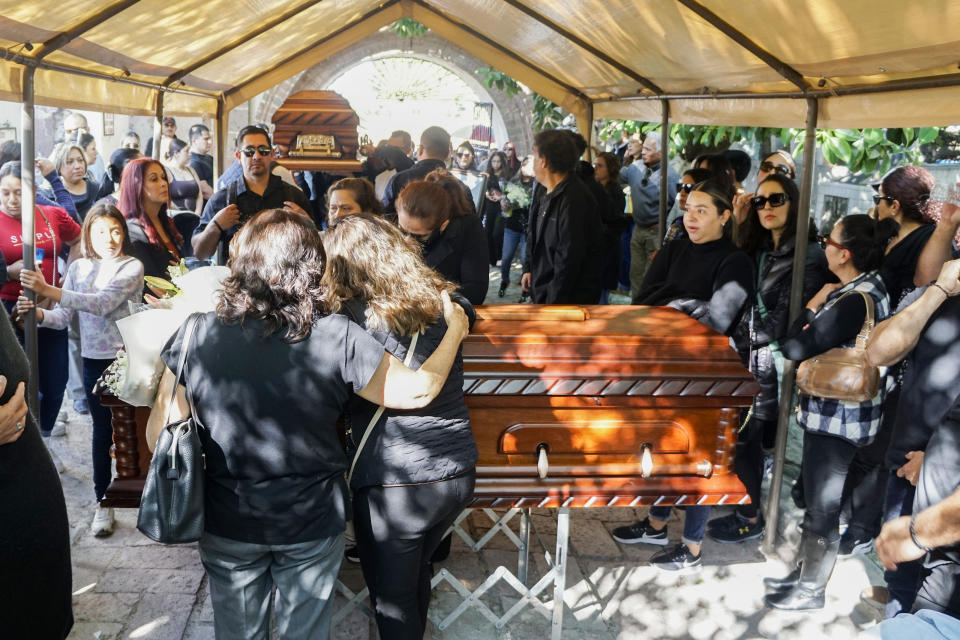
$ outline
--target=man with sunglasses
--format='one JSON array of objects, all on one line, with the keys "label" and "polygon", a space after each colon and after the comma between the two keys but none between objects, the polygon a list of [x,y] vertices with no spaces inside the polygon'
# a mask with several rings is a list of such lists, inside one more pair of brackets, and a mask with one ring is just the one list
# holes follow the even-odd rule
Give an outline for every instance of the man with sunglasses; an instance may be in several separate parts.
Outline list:
[{"label": "man with sunglasses", "polygon": [[220,245],[219,264],[225,265],[229,255],[229,242],[233,236],[248,219],[261,210],[278,208],[292,211],[308,217],[309,202],[303,192],[271,172],[273,150],[269,134],[259,126],[251,125],[241,129],[237,136],[235,156],[242,170],[242,175],[215,193],[205,205],[200,222],[192,238],[194,253],[198,259],[208,259]]},{"label": "man with sunglasses", "polygon": [[658,235],[660,190],[660,174],[665,163],[668,177],[667,211],[672,208],[676,195],[676,185],[680,180],[676,172],[666,163],[662,161],[660,132],[650,132],[645,137],[640,150],[641,162],[634,162],[624,169],[621,174],[630,186],[633,211],[634,227],[630,242],[630,273],[631,297],[636,296],[653,256],[660,244]]}]

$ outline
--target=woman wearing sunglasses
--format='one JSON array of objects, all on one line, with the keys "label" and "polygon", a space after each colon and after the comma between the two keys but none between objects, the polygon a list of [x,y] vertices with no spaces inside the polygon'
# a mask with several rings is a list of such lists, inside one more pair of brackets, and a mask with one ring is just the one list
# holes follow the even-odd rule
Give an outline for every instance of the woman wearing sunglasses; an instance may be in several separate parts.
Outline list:
[{"label": "woman wearing sunglasses", "polygon": [[[825,587],[835,564],[840,543],[838,530],[844,484],[855,453],[875,439],[879,428],[885,392],[886,369],[882,368],[877,396],[863,402],[848,402],[800,393],[798,421],[804,431],[803,451],[801,472],[806,503],[796,569],[784,578],[764,580],[769,590],[764,603],[769,607],[787,610],[809,610],[823,608]],[[829,235],[820,240],[830,270],[841,282],[826,285],[810,299],[781,345],[783,355],[799,363],[836,347],[853,347],[866,317],[867,305],[862,295],[844,295],[851,292],[862,292],[873,300],[875,322],[881,322],[890,312],[889,298],[879,272],[888,244],[897,235],[898,225],[891,219],[876,221],[865,215],[849,215],[838,222]]]},{"label": "woman wearing sunglasses", "polygon": [[[757,184],[759,185],[771,175],[775,174],[796,181],[797,177],[797,167],[793,157],[787,150],[778,150],[765,157],[758,167],[757,174]],[[750,211],[750,200],[757,194],[753,193],[743,193],[737,195],[734,200],[734,214],[739,225],[744,223]]]},{"label": "woman wearing sunglasses", "polygon": [[[737,506],[735,512],[707,523],[709,535],[718,542],[733,543],[757,538],[762,534],[764,524],[760,511],[764,458],[763,450],[772,448],[777,424],[783,356],[779,346],[789,327],[789,310],[794,252],[798,240],[795,235],[799,206],[799,189],[793,181],[777,172],[763,180],[751,202],[750,213],[740,229],[740,245],[751,257],[756,268],[757,290],[733,335],[737,350],[760,385],[761,391],[746,416],[738,436],[735,470],[751,498],[751,504]],[[817,244],[816,227],[811,223],[807,237],[802,240],[807,243],[802,300],[808,300],[828,282],[835,280],[829,271],[824,253]]]},{"label": "woman wearing sunglasses", "polygon": [[468,141],[464,141],[456,149],[453,160],[451,164],[451,168],[470,171],[477,171],[477,167],[475,150]]},{"label": "woman wearing sunglasses", "polygon": [[[674,307],[720,333],[731,334],[753,293],[754,276],[750,258],[736,246],[733,239],[736,235],[731,203],[732,185],[709,180],[695,185],[687,198],[683,221],[687,236],[676,239],[657,253],[645,276],[634,304]],[[695,569],[702,565],[701,548],[710,507],[692,506],[687,508],[682,541],[653,556],[650,561],[652,566],[667,571]],[[653,507],[645,520],[616,528],[612,537],[624,544],[642,544],[668,545],[666,524],[671,512],[671,507]]]}]

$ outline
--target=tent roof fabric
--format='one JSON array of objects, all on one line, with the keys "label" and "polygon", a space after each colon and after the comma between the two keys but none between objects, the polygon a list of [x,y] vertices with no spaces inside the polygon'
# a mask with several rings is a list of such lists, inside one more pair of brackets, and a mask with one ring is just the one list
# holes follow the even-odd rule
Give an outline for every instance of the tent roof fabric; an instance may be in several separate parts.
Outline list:
[{"label": "tent roof fabric", "polygon": [[164,112],[181,115],[216,114],[220,102],[227,110],[376,32],[401,17],[413,17],[437,33],[574,113],[581,122],[592,116],[660,120],[662,98],[669,98],[671,120],[688,123],[754,126],[803,126],[807,97],[821,99],[819,126],[826,128],[886,126],[946,125],[960,122],[960,0],[926,0],[921,4],[892,0],[809,0],[802,3],[729,0],[390,0],[106,0],[4,2],[0,20],[0,99],[21,101],[24,65],[36,66],[35,99],[40,104],[153,115],[158,89],[164,88]]}]

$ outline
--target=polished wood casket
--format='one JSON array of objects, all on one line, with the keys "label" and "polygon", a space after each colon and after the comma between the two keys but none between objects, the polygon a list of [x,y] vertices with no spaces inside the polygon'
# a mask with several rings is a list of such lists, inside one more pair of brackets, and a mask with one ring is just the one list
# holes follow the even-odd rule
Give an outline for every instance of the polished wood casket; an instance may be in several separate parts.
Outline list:
[{"label": "polished wood casket", "polygon": [[274,133],[275,142],[289,146],[289,157],[280,158],[275,161],[292,171],[323,171],[331,173],[349,175],[362,169],[362,163],[357,159],[359,118],[346,99],[332,91],[301,91],[289,96],[273,115]]},{"label": "polished wood casket", "polygon": [[[745,490],[734,473],[732,463],[741,409],[749,407],[759,387],[729,345],[728,339],[678,311],[666,308],[630,306],[574,306],[501,305],[477,308],[479,319],[463,345],[464,391],[479,452],[474,507],[587,507],[710,504],[728,504],[748,501]],[[103,400],[112,410],[118,476],[107,490],[104,506],[137,507],[150,457],[144,442],[147,409],[129,407],[111,397]]]}]

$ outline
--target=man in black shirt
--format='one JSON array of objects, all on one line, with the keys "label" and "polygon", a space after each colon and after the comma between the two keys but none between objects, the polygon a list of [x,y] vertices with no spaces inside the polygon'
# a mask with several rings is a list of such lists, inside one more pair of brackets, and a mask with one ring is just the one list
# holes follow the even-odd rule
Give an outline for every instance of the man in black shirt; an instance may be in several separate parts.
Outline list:
[{"label": "man in black shirt", "polygon": [[432,171],[439,168],[445,168],[451,152],[450,135],[441,127],[433,126],[428,128],[422,133],[417,153],[418,161],[412,168],[396,173],[387,184],[382,201],[384,205],[386,213],[396,213],[395,201],[402,189],[410,182],[423,179]]},{"label": "man in black shirt", "polygon": [[219,264],[227,264],[230,239],[248,219],[261,210],[279,208],[286,209],[308,217],[309,203],[301,190],[285,182],[279,177],[270,173],[273,152],[269,135],[265,130],[255,126],[248,126],[241,129],[237,137],[235,155],[242,168],[242,176],[215,193],[205,205],[201,219],[192,239],[194,254],[199,259],[209,258],[220,244]]},{"label": "man in black shirt", "polygon": [[541,131],[534,139],[534,170],[537,180],[545,191],[531,203],[527,236],[527,251],[521,284],[524,291],[530,291],[535,304],[596,304],[600,295],[600,256],[602,224],[598,211],[598,205],[587,186],[576,174],[577,150],[568,133],[560,130]]},{"label": "man in black shirt", "polygon": [[189,131],[190,155],[189,166],[193,168],[201,182],[209,189],[209,193],[202,194],[204,198],[208,198],[212,195],[213,177],[213,157],[209,154],[212,144],[212,138],[208,127],[203,124],[194,124]]}]

